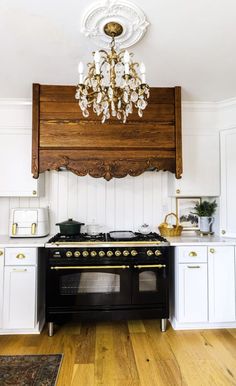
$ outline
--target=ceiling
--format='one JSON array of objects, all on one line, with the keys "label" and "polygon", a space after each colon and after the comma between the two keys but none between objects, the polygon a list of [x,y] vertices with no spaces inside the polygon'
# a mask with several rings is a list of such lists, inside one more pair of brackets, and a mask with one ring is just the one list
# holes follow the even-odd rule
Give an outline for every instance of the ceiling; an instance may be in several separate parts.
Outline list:
[{"label": "ceiling", "polygon": [[[236,4],[235,0],[132,0],[144,11],[150,24],[146,34],[141,41],[129,49],[138,61],[144,61],[147,69],[147,81],[152,86],[181,86],[183,91],[183,101],[219,101],[236,97]],[[0,0],[0,46],[1,50],[0,73],[0,98],[31,98],[31,83],[58,84],[74,84],[78,83],[77,65],[80,60],[86,62],[91,59],[91,53],[96,47],[92,41],[81,34],[80,29],[81,18],[87,8],[95,0],[10,0]]]}]

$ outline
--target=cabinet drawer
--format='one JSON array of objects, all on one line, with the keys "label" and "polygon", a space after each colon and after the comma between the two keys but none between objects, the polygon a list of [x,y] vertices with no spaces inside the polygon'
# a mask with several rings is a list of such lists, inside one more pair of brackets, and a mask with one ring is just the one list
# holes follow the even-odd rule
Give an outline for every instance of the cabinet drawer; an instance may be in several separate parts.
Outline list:
[{"label": "cabinet drawer", "polygon": [[6,248],[5,251],[5,265],[36,265],[37,263],[37,248]]},{"label": "cabinet drawer", "polygon": [[203,246],[188,246],[186,247],[178,247],[177,250],[178,262],[181,263],[193,263],[197,262],[206,263],[207,261],[207,247]]}]

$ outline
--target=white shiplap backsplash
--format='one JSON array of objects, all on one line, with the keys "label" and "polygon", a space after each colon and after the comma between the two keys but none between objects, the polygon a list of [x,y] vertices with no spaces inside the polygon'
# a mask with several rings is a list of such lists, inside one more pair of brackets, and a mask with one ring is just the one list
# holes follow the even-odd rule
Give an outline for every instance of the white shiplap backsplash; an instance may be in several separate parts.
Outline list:
[{"label": "white shiplap backsplash", "polygon": [[157,226],[163,221],[165,214],[171,211],[171,200],[167,193],[167,172],[147,172],[137,177],[132,177],[128,176],[121,179],[113,179],[108,182],[103,179],[96,179],[89,176],[83,177],[79,177],[70,172],[65,171],[61,172],[45,172],[45,196],[38,198],[20,198],[14,197],[6,198],[0,197],[0,234],[8,234],[9,211],[12,207],[40,207],[49,206],[51,227],[51,233],[53,234],[59,231],[56,222],[72,218],[87,224],[93,221],[101,225],[103,231],[116,230],[137,230],[140,225],[144,223],[150,224],[153,230],[157,230]]}]

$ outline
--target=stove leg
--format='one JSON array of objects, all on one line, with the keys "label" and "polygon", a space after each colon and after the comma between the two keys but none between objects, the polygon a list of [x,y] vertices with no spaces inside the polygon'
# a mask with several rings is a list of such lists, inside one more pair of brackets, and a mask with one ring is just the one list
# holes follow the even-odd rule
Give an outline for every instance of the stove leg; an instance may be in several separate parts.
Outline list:
[{"label": "stove leg", "polygon": [[49,322],[48,325],[48,336],[51,337],[54,335],[54,329],[53,322]]},{"label": "stove leg", "polygon": [[167,327],[167,320],[168,319],[164,318],[160,320],[160,326],[161,332],[165,332]]}]

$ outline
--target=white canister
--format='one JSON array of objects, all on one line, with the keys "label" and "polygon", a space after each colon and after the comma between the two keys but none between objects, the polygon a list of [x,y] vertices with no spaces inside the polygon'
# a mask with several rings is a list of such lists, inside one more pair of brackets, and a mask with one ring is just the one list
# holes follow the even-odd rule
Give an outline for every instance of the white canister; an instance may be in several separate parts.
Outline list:
[{"label": "white canister", "polygon": [[214,217],[201,216],[200,218],[199,216],[200,232],[205,233],[211,233],[212,231],[212,225],[214,221]]}]

